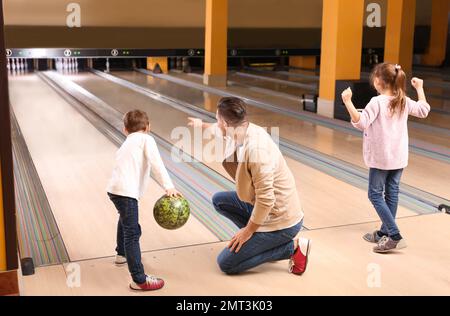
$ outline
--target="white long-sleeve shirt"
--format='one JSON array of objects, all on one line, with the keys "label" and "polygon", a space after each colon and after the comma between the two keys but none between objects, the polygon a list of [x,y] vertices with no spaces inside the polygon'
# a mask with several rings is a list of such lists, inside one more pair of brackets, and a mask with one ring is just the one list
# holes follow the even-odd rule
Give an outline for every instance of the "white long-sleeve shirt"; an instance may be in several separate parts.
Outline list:
[{"label": "white long-sleeve shirt", "polygon": [[116,153],[115,164],[110,181],[107,187],[107,192],[117,195],[134,198],[139,200],[145,192],[150,181],[150,174],[152,173],[161,186],[166,190],[174,187],[172,182],[164,165],[155,141],[153,137],[143,132],[137,132],[129,135]]}]

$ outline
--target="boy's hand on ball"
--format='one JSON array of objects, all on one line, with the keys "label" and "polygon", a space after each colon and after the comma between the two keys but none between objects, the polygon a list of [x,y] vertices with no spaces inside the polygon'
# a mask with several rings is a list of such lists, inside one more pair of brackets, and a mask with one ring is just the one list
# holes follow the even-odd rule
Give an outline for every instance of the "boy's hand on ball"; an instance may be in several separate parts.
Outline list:
[{"label": "boy's hand on ball", "polygon": [[342,96],[341,94],[344,103],[347,103],[351,101],[352,97],[352,91],[350,87],[348,88],[342,92]]},{"label": "boy's hand on ball", "polygon": [[414,77],[413,79],[412,77],[411,83],[413,87],[417,90],[422,89],[423,87],[423,80],[416,77]]},{"label": "boy's hand on ball", "polygon": [[175,188],[171,189],[167,189],[166,191],[166,195],[170,197],[177,197],[177,196],[181,197],[183,195],[175,189]]}]

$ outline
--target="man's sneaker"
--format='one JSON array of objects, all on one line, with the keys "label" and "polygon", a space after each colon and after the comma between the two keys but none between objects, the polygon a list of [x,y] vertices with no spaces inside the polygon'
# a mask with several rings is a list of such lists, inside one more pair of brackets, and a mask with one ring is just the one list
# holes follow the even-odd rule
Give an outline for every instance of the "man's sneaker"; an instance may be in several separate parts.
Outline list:
[{"label": "man's sneaker", "polygon": [[384,236],[373,249],[374,252],[379,253],[385,253],[396,250],[399,250],[407,247],[406,242],[402,239],[398,241],[396,241],[389,237],[385,236]]},{"label": "man's sneaker", "polygon": [[164,285],[164,281],[161,279],[157,278],[153,276],[147,276],[146,278],[146,282],[139,284],[132,282],[130,283],[130,287],[132,290],[141,291],[150,291],[157,290],[161,289]]},{"label": "man's sneaker", "polygon": [[378,231],[374,231],[373,233],[368,233],[363,236],[363,239],[370,243],[377,243],[383,238],[378,235]]},{"label": "man's sneaker", "polygon": [[310,239],[300,238],[298,242],[299,244],[297,249],[291,257],[289,263],[289,272],[290,272],[297,275],[302,275],[305,271],[307,267],[308,262],[308,258],[310,251],[311,247],[311,243]]},{"label": "man's sneaker", "polygon": [[117,266],[122,266],[126,264],[127,262],[127,261],[126,257],[118,255],[116,255],[114,263]]}]

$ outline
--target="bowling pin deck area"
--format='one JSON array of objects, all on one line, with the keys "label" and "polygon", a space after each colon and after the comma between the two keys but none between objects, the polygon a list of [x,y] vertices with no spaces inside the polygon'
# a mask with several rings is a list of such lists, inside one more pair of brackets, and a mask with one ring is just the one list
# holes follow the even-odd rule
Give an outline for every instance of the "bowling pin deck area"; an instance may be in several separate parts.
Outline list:
[{"label": "bowling pin deck area", "polygon": [[[371,250],[372,246],[362,239],[363,235],[378,228],[380,224],[375,213],[367,199],[365,191],[291,159],[287,161],[294,173],[304,208],[306,229],[299,236],[311,238],[313,243],[307,272],[300,277],[289,274],[287,261],[266,264],[239,276],[225,276],[218,268],[215,259],[235,230],[228,222],[221,223],[222,231],[212,226],[217,219],[205,211],[194,214],[185,226],[175,231],[164,230],[154,222],[152,212],[155,201],[163,194],[163,189],[152,180],[151,188],[140,203],[140,221],[143,232],[141,243],[144,264],[147,273],[163,277],[166,282],[165,288],[155,293],[135,293],[128,289],[130,278],[127,267],[117,267],[113,264],[117,218],[117,213],[106,195],[105,187],[111,172],[117,147],[104,133],[36,74],[10,78],[10,98],[17,124],[47,199],[46,213],[51,212],[47,226],[58,225],[48,233],[54,238],[60,238],[59,250],[48,250],[57,253],[65,252],[67,257],[43,259],[33,276],[20,277],[21,294],[26,295],[287,295],[445,295],[449,292],[450,276],[448,265],[450,258],[450,216],[442,213],[419,214],[404,206],[400,207],[398,223],[409,247],[403,251],[387,255],[374,254]],[[171,127],[185,125],[189,115],[92,74],[65,74],[67,78],[100,99],[118,113],[137,107],[149,112],[153,131],[162,138],[169,139]],[[317,141],[335,139],[330,147],[322,148],[326,153],[341,150],[341,159],[361,150],[359,141],[351,136],[346,136],[345,142],[358,144],[349,146],[316,127]],[[224,182],[212,188],[202,179],[192,179],[192,188],[205,187],[212,189],[231,186],[219,164],[209,164],[210,173],[208,179],[222,174]],[[448,198],[448,177],[432,184],[432,189],[444,198]],[[155,84],[157,79],[137,73],[130,74],[122,73],[122,77],[133,78],[136,83]],[[275,117],[281,127],[285,121],[283,135],[296,135],[289,127],[289,118]],[[411,184],[418,183],[421,176],[414,168],[407,179]],[[195,201],[196,209],[207,209],[206,196],[203,200]],[[80,284],[67,284],[78,270]],[[267,117],[267,112],[255,111],[253,118]],[[173,89],[169,82],[159,82],[159,88]],[[441,175],[449,171],[447,163],[436,161],[444,166]],[[434,173],[432,164],[422,172]],[[436,136],[437,146],[445,146]],[[37,236],[33,240],[40,242],[45,238]],[[59,66],[63,71],[66,67],[63,61]],[[300,125],[305,134],[308,126]],[[189,180],[189,173],[180,176]]]}]

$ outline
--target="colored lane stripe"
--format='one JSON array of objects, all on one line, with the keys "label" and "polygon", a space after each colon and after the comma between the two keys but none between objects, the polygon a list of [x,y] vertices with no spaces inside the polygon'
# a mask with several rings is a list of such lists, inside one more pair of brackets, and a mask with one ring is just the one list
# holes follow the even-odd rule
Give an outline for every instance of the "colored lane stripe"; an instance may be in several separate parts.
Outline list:
[{"label": "colored lane stripe", "polygon": [[40,266],[68,262],[69,258],[44,190],[41,183],[36,169],[34,165],[14,113],[12,111],[12,137],[14,168],[14,175],[17,215],[18,241],[20,258],[31,257],[35,266]]}]

